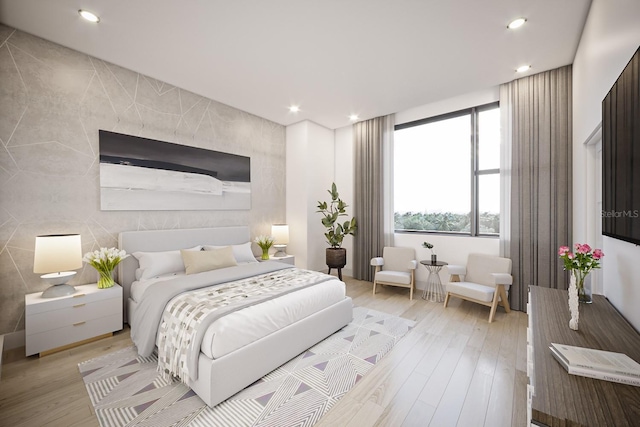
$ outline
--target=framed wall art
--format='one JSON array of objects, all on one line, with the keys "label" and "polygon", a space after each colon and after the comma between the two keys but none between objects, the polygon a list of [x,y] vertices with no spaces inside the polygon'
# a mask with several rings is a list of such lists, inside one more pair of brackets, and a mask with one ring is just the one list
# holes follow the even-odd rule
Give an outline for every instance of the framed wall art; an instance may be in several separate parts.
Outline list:
[{"label": "framed wall art", "polygon": [[99,133],[101,210],[247,210],[251,208],[250,157],[237,155],[100,130]]}]

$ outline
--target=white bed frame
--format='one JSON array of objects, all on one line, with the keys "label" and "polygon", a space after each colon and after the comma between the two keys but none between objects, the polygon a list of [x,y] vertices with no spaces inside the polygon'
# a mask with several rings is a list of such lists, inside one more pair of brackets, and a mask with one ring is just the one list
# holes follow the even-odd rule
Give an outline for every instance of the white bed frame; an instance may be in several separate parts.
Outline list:
[{"label": "white bed frame", "polygon": [[[306,318],[222,357],[212,360],[201,352],[198,361],[198,379],[193,382],[189,381],[189,385],[202,399],[208,406],[214,406],[246,387],[344,326],[352,320],[352,298],[347,298]],[[228,245],[245,243],[250,240],[250,232],[247,226],[193,229],[180,229],[124,232],[119,234],[119,247],[129,254],[137,251],[152,252],[188,248],[198,245]],[[123,288],[125,304],[125,320],[130,318],[136,307],[135,302],[129,298],[131,284],[135,279],[135,271],[138,267],[138,261],[131,255],[118,265],[118,279]]]}]

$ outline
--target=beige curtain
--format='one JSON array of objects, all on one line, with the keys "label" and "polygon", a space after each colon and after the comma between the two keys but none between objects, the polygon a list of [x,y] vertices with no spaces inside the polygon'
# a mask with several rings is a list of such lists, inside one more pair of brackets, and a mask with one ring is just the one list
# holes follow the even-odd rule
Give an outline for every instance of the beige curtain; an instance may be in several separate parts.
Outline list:
[{"label": "beige curtain", "polygon": [[511,142],[510,242],[508,251],[513,263],[514,285],[510,289],[510,305],[517,310],[525,310],[529,285],[566,289],[568,282],[557,254],[558,246],[571,245],[572,227],[572,67],[567,66],[521,79],[501,86],[500,100],[503,113],[512,116],[511,126],[508,130]]},{"label": "beige curtain", "polygon": [[[394,116],[384,116],[354,124],[355,174],[355,194],[354,215],[358,223],[358,229],[354,239],[354,252],[353,257],[354,263],[353,274],[356,279],[373,281],[373,270],[369,263],[372,257],[381,256],[385,241],[385,231],[389,226],[388,215],[385,211],[392,211],[388,199],[385,207],[385,187],[389,195],[390,182],[385,182],[385,148],[389,153],[393,134]],[[391,245],[390,236],[392,232],[387,231],[387,244]]]}]

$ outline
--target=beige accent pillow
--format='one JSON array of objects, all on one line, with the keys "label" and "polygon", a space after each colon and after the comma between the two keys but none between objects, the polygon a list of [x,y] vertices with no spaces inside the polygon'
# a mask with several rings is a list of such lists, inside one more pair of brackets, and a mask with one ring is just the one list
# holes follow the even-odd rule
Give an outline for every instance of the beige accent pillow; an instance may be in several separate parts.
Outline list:
[{"label": "beige accent pillow", "polygon": [[180,250],[185,267],[186,274],[192,274],[229,267],[237,265],[232,248],[230,246],[207,251],[190,251]]}]

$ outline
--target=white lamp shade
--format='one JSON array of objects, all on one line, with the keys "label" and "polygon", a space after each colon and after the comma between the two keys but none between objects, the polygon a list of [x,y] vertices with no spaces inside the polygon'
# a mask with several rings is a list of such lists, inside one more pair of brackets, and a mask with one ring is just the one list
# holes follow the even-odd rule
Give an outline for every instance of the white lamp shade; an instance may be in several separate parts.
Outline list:
[{"label": "white lamp shade", "polygon": [[34,273],[51,273],[72,270],[76,270],[82,268],[82,257],[81,236],[78,234],[67,234],[63,235],[45,235],[36,237],[34,261]]},{"label": "white lamp shade", "polygon": [[282,244],[285,245],[289,243],[289,228],[287,224],[273,224],[272,227],[271,234],[274,239],[274,244],[278,245]]}]

